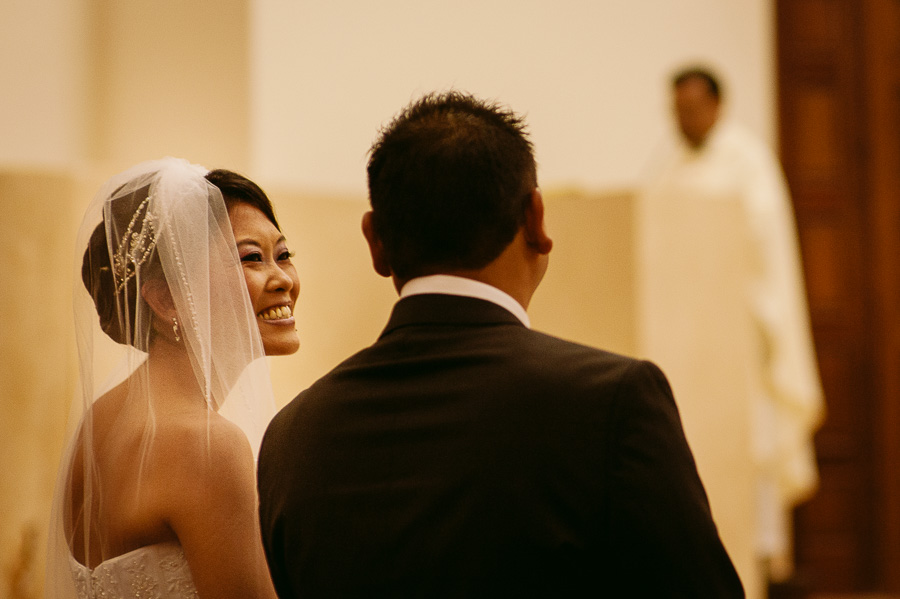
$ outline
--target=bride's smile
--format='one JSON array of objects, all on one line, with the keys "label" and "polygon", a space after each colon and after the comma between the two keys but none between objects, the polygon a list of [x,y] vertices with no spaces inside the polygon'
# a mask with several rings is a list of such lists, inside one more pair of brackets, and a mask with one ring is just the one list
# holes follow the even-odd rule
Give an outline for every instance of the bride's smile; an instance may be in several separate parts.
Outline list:
[{"label": "bride's smile", "polygon": [[291,305],[287,304],[281,306],[277,306],[263,310],[258,315],[259,318],[272,324],[293,324],[294,322],[293,314]]}]

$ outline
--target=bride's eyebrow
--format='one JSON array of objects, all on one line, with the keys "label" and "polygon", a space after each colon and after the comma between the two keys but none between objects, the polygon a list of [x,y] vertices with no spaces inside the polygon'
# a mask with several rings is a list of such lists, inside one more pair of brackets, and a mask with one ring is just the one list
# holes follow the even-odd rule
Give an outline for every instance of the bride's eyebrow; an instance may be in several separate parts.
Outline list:
[{"label": "bride's eyebrow", "polygon": [[[253,245],[259,247],[261,247],[262,244],[254,238],[248,237],[236,241],[237,246]],[[273,245],[278,245],[278,244],[286,242],[286,237],[282,234],[279,238],[274,241]]]}]

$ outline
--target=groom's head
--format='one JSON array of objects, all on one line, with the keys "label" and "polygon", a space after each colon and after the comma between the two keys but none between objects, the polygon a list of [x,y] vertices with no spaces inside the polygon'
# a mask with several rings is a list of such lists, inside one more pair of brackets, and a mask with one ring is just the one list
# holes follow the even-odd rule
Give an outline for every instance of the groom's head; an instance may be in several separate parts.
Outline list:
[{"label": "groom's head", "polygon": [[458,92],[427,95],[405,108],[381,133],[371,149],[367,170],[371,208],[368,237],[374,236],[380,245],[389,273],[401,281],[424,275],[481,269],[496,259],[510,244],[524,224],[537,183],[533,150],[522,119],[504,107]]}]

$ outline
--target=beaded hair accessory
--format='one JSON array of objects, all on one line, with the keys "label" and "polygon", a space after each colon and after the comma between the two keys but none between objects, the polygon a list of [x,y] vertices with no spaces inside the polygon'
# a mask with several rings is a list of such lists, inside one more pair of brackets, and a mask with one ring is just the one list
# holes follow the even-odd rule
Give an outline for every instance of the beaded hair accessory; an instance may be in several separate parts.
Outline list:
[{"label": "beaded hair accessory", "polygon": [[[137,267],[143,264],[149,257],[157,245],[157,234],[154,216],[150,213],[148,206],[152,196],[147,196],[136,209],[120,242],[113,261],[113,270],[116,284],[116,293],[120,292],[125,286],[130,278],[135,276]],[[139,231],[135,230],[138,218],[143,209],[144,217]]]}]

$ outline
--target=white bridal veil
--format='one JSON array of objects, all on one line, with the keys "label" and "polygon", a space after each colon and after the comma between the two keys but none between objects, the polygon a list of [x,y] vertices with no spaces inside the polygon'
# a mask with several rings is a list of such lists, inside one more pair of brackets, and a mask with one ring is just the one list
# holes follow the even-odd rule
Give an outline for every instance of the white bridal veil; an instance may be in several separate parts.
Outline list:
[{"label": "white bridal veil", "polygon": [[[75,256],[74,310],[81,380],[79,397],[73,404],[67,448],[61,462],[53,504],[45,592],[47,597],[77,597],[70,570],[75,554],[90,556],[91,566],[117,556],[119,551],[107,538],[107,523],[123,510],[121,487],[115,495],[103,474],[108,452],[122,447],[122,439],[130,440],[133,489],[127,491],[137,498],[142,492],[142,471],[168,404],[166,386],[173,381],[194,391],[187,395],[206,407],[206,423],[215,411],[243,429],[255,453],[275,406],[262,345],[222,194],[204,178],[207,170],[179,159],[167,158],[138,165],[108,180],[90,204],[78,234]],[[177,314],[177,344],[168,346],[180,368],[169,368],[173,362],[155,360],[155,341],[161,330],[175,331],[175,322],[162,322],[143,298],[142,289],[148,284],[166,287]],[[109,431],[115,431],[118,445],[111,446]]]}]

